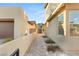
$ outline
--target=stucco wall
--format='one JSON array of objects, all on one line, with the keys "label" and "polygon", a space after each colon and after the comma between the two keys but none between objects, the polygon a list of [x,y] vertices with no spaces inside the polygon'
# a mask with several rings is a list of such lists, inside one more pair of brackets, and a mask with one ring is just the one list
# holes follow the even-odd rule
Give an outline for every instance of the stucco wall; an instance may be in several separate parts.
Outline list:
[{"label": "stucco wall", "polygon": [[58,27],[56,26],[58,26],[56,18],[54,18],[49,25],[49,26],[46,31],[46,35],[51,39],[56,42],[57,45],[61,47],[60,48],[66,52],[71,54],[75,54],[79,55],[79,37],[70,37],[68,38],[64,36],[60,35],[58,35]]},{"label": "stucco wall", "polygon": [[[52,20],[49,25],[46,32],[47,36],[56,42],[56,44],[60,46],[60,48],[61,48],[65,51],[71,52],[72,53],[76,53],[77,55],[77,52],[79,56],[79,37],[75,37],[74,35],[74,37],[70,37],[69,34],[70,33],[69,30],[68,15],[68,10],[73,9],[78,9],[79,7],[74,7],[77,6],[79,5],[79,4],[69,4],[67,5],[66,6],[66,7],[64,15],[64,22],[65,20],[64,25],[65,31],[65,35],[63,36],[57,34],[58,30],[57,32],[58,28],[57,30],[58,26],[57,28],[57,22],[56,18],[52,19]],[[66,9],[67,9],[67,10],[66,11]],[[56,17],[57,17],[57,16],[56,15]]]},{"label": "stucco wall", "polygon": [[57,24],[56,20],[57,22],[56,18],[52,20],[49,25],[46,31],[46,34],[50,37],[54,39],[56,38],[57,34],[57,28],[58,30],[57,25]]},{"label": "stucco wall", "polygon": [[[16,7],[12,6],[11,7],[5,6],[4,7],[0,7],[0,19],[3,19],[10,18],[14,19],[14,38],[17,38],[24,35],[24,34],[27,29],[27,28],[23,15],[24,17],[24,12],[20,7]],[[27,23],[27,20],[26,21]]]},{"label": "stucco wall", "polygon": [[69,52],[72,53],[79,53],[79,37],[70,37],[68,38],[64,36],[60,35],[58,35],[58,28],[57,19],[55,18],[50,22],[49,26],[46,31],[46,35],[51,39],[56,42],[57,45],[60,46],[61,49],[69,53]]},{"label": "stucco wall", "polygon": [[31,45],[37,36],[36,33],[35,33],[25,36],[19,38],[7,43],[0,45],[0,55],[4,56],[2,55],[7,56],[8,56],[14,52],[15,50],[19,48],[20,52],[19,51],[20,55],[21,56],[25,55],[26,52],[28,52]]}]

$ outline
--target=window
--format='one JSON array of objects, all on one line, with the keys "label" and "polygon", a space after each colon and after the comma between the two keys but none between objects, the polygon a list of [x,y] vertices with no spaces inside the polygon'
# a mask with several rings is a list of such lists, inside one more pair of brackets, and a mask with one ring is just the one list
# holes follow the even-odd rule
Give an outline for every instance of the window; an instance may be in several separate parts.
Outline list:
[{"label": "window", "polygon": [[64,27],[63,26],[64,18],[63,14],[59,16],[58,19],[58,34],[63,35],[64,35]]},{"label": "window", "polygon": [[69,17],[70,29],[70,36],[79,36],[79,10],[70,10],[69,13]]}]

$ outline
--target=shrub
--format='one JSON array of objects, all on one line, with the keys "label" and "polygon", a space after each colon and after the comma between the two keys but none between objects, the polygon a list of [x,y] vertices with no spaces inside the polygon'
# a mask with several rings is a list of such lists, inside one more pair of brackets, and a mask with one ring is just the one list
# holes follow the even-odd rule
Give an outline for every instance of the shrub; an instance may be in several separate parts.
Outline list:
[{"label": "shrub", "polygon": [[48,45],[47,48],[48,53],[49,51],[56,52],[54,51],[59,51],[63,52],[63,50],[61,50],[59,46]]},{"label": "shrub", "polygon": [[54,47],[52,46],[54,45],[51,45],[47,46],[47,51],[49,52],[50,51],[55,52],[56,51]]},{"label": "shrub", "polygon": [[44,38],[49,38],[45,35],[41,36]]},{"label": "shrub", "polygon": [[49,43],[54,43],[55,45],[55,43],[52,39],[48,39],[44,42]]}]

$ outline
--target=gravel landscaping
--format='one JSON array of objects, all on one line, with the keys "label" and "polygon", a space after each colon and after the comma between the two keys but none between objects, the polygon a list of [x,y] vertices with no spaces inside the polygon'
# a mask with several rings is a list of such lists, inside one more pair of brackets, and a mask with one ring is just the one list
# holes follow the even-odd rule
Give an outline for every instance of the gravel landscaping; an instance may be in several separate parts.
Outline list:
[{"label": "gravel landscaping", "polygon": [[57,46],[52,46],[54,45],[50,44],[45,43],[45,40],[47,40],[46,36],[45,38],[41,36],[39,36],[35,41],[32,46],[29,52],[29,53],[24,54],[27,56],[66,56],[67,54],[62,51],[59,47],[60,46],[58,46],[55,44],[53,44]]}]

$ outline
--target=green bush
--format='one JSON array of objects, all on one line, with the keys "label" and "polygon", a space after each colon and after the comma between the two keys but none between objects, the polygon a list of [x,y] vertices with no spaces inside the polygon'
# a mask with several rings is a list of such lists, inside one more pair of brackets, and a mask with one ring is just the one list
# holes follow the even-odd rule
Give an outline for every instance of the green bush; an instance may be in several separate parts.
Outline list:
[{"label": "green bush", "polygon": [[9,42],[13,40],[12,38],[5,38],[4,42],[2,43],[6,43]]},{"label": "green bush", "polygon": [[44,42],[49,43],[54,43],[55,45],[55,43],[52,39],[48,39]]},{"label": "green bush", "polygon": [[48,53],[50,51],[54,52],[59,51],[63,52],[63,50],[61,50],[59,46],[48,45],[47,48]]}]

